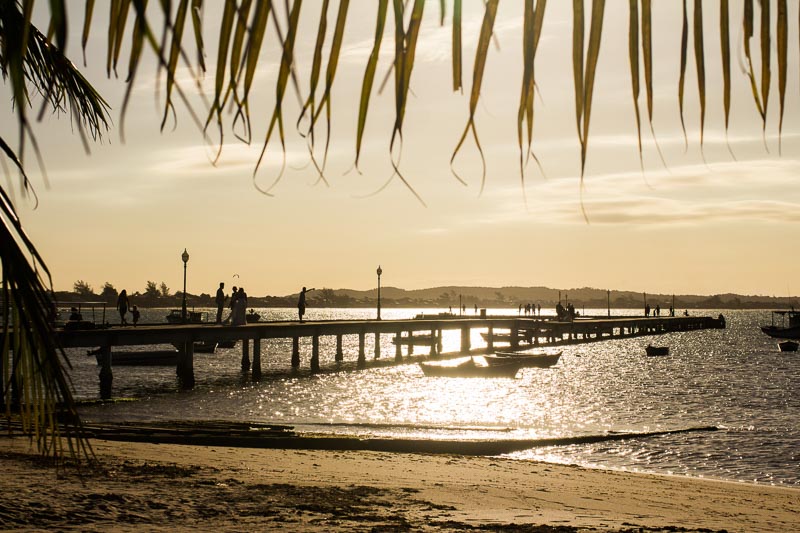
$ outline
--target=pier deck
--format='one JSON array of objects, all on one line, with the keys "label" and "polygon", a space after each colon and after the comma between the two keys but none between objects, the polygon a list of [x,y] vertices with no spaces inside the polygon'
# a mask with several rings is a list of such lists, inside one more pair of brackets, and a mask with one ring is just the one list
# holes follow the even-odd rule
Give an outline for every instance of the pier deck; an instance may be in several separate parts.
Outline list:
[{"label": "pier deck", "polygon": [[319,337],[336,336],[336,361],[343,361],[342,337],[346,335],[359,336],[358,364],[366,362],[365,335],[375,335],[374,358],[381,357],[380,335],[392,335],[395,348],[395,361],[403,362],[403,347],[410,356],[415,346],[429,346],[431,357],[442,353],[442,331],[461,330],[460,353],[474,353],[471,343],[472,329],[484,330],[487,354],[493,352],[496,344],[502,343],[512,350],[528,347],[590,342],[635,336],[725,327],[724,317],[717,318],[694,316],[684,317],[636,317],[580,318],[570,322],[562,322],[541,317],[494,316],[484,317],[455,317],[390,320],[353,320],[286,322],[261,322],[238,326],[207,324],[161,325],[145,325],[137,327],[114,327],[103,329],[72,330],[62,329],[56,332],[63,347],[101,347],[101,397],[111,397],[112,365],[111,346],[170,344],[183,347],[179,356],[176,371],[183,385],[190,388],[194,385],[193,356],[195,342],[207,341],[242,340],[242,370],[251,371],[254,379],[261,378],[261,341],[269,339],[293,339],[291,366],[300,366],[299,338],[306,337],[312,338],[311,371],[319,370]]}]

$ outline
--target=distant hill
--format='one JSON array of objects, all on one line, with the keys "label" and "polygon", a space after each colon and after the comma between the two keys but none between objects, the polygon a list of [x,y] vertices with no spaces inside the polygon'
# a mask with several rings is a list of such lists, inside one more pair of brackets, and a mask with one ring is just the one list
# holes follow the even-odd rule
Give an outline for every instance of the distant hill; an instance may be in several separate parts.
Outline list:
[{"label": "distant hill", "polygon": [[[609,302],[612,308],[640,309],[644,307],[645,297],[642,293],[591,288],[556,289],[545,287],[472,287],[444,286],[431,288],[409,290],[393,287],[381,287],[381,306],[386,307],[416,307],[457,308],[460,303],[469,308],[514,308],[528,303],[539,304],[544,308],[554,308],[559,300],[572,302],[576,308],[606,308]],[[675,309],[786,309],[793,307],[800,309],[800,298],[726,293],[714,295],[674,295]],[[322,288],[308,294],[308,305],[319,307],[372,307],[376,305],[378,289],[364,290]],[[135,293],[130,296],[131,302],[143,307],[180,307],[182,296],[180,292],[166,297],[152,297]],[[298,294],[280,296],[249,296],[248,307],[292,307],[296,305]],[[69,292],[57,292],[55,296],[58,303],[63,306],[75,301],[100,300],[98,295],[79,295]],[[213,297],[209,294],[194,295],[187,292],[187,305],[191,307],[214,307]],[[665,309],[673,303],[673,294],[647,294],[646,298],[651,307],[658,305]],[[105,300],[112,308],[116,300],[116,296]]]}]

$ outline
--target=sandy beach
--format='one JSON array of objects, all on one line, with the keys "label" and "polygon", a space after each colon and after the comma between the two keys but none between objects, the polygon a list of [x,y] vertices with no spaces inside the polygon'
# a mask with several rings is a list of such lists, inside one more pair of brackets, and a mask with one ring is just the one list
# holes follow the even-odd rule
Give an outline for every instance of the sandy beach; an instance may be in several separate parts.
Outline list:
[{"label": "sandy beach", "polygon": [[3,437],[0,463],[3,498],[0,502],[0,530],[158,531],[195,529],[225,531],[286,530],[303,531],[412,531],[432,530],[537,531],[795,531],[800,523],[800,490],[672,476],[645,475],[485,457],[350,451],[260,449],[101,441],[92,441],[100,465],[93,467],[55,469],[35,453],[27,439]]}]

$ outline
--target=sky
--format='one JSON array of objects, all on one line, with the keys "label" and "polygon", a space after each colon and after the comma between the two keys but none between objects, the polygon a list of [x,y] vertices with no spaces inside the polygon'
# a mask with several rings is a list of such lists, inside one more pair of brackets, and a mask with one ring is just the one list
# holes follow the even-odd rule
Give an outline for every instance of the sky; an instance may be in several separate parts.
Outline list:
[{"label": "sky", "polygon": [[[310,163],[306,141],[297,133],[298,99],[290,92],[285,101],[287,171],[267,196],[258,191],[274,183],[281,163],[280,144],[272,140],[260,169],[253,175],[275,99],[274,82],[280,61],[273,36],[268,37],[251,99],[255,138],[249,147],[233,138],[228,119],[220,162],[210,163],[219,137],[210,129],[210,147],[183,106],[161,132],[163,79],[157,81],[151,61],[141,68],[124,123],[124,143],[120,131],[125,69],[110,79],[105,74],[105,15],[98,5],[84,73],[111,105],[112,129],[86,154],[66,115],[47,116],[34,127],[45,160],[46,180],[28,149],[27,168],[40,201],[37,208],[12,185],[19,216],[52,273],[55,290],[69,290],[79,278],[99,291],[105,281],[129,292],[144,291],[147,281],[164,282],[174,291],[183,289],[182,250],[188,250],[187,291],[213,293],[220,281],[245,287],[249,295],[288,295],[308,287],[370,289],[377,285],[376,268],[382,267],[381,285],[413,289],[445,285],[591,287],[658,293],[796,295],[800,229],[800,135],[797,4],[790,2],[789,69],[785,116],[779,154],[777,72],[775,64],[767,125],[764,131],[742,68],[741,2],[732,1],[733,91],[729,131],[724,129],[716,1],[704,1],[707,91],[704,143],[701,151],[697,81],[690,47],[684,112],[689,146],[685,148],[678,110],[680,3],[654,2],[654,137],[649,130],[644,88],[638,102],[643,117],[641,170],[628,62],[627,1],[608,1],[594,99],[586,170],[582,185],[572,83],[571,2],[549,2],[536,63],[537,92],[533,149],[541,164],[529,163],[522,183],[515,126],[522,73],[521,48],[522,10],[519,2],[501,2],[475,122],[488,167],[481,193],[481,164],[475,144],[469,138],[453,163],[466,185],[454,178],[449,160],[468,119],[472,65],[482,17],[482,2],[464,2],[464,94],[451,91],[451,22],[438,26],[439,1],[427,1],[411,84],[399,168],[424,205],[396,178],[376,193],[392,174],[389,144],[394,118],[393,86],[372,97],[359,173],[353,169],[360,83],[374,34],[374,3],[353,1],[332,100],[332,136],[324,184]],[[320,2],[305,2],[295,60],[305,96]],[[214,75],[207,72],[198,89],[186,68],[178,75],[192,105],[204,117],[202,93],[212,94]],[[208,64],[216,62],[217,5],[208,5],[204,14]],[[7,84],[0,86],[3,137],[15,141],[16,127]],[[77,5],[67,54],[81,67],[80,33],[83,7]],[[393,58],[393,29],[389,19],[377,75],[383,77]]]}]

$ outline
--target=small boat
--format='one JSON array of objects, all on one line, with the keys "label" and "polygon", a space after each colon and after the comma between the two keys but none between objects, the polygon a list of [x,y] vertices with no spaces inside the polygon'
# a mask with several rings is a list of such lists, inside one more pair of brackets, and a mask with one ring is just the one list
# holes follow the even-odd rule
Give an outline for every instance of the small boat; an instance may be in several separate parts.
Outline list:
[{"label": "small boat", "polygon": [[[762,332],[773,338],[791,339],[800,340],[800,312],[793,309],[789,311],[772,311],[772,324],[768,326],[761,326]],[[783,326],[775,326],[775,316],[781,316]],[[786,324],[788,318],[788,327]]]},{"label": "small boat", "polygon": [[214,353],[219,343],[216,341],[198,341],[194,343],[194,353]]},{"label": "small boat", "polygon": [[[207,313],[187,310],[185,323],[194,324],[203,323],[207,321]],[[180,324],[184,323],[183,317],[183,313],[181,309],[172,309],[166,317],[167,322],[170,324]]]},{"label": "small boat", "polygon": [[649,356],[665,356],[669,354],[669,346],[656,346],[648,345],[646,348],[646,354]]},{"label": "small boat", "polygon": [[234,348],[236,344],[237,340],[222,340],[217,342],[217,347],[220,348]]},{"label": "small boat", "polygon": [[504,377],[511,378],[515,377],[521,367],[519,363],[515,361],[511,361],[506,364],[494,366],[490,365],[477,365],[474,360],[471,358],[457,365],[450,365],[431,363],[418,363],[425,376],[434,377]]},{"label": "small boat", "polygon": [[800,346],[800,343],[790,340],[785,340],[787,341],[782,341],[778,343],[779,348],[781,352],[794,352],[798,351],[798,347]]},{"label": "small boat", "polygon": [[489,366],[496,366],[505,364],[511,361],[517,362],[523,367],[547,368],[557,364],[563,352],[560,351],[552,354],[544,353],[531,353],[509,352],[497,352],[493,355],[486,355],[484,358]]},{"label": "small boat", "polygon": [[[111,356],[111,362],[112,366],[173,366],[177,365],[179,351],[176,349],[162,349],[158,350],[150,350],[134,351],[130,350],[112,351]],[[97,360],[98,365],[102,365],[102,358],[101,349],[88,351],[89,355],[95,355]]]},{"label": "small boat", "polygon": [[251,309],[245,316],[247,324],[248,323],[252,323],[259,322],[261,318],[260,314]]}]

